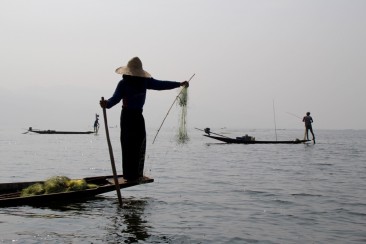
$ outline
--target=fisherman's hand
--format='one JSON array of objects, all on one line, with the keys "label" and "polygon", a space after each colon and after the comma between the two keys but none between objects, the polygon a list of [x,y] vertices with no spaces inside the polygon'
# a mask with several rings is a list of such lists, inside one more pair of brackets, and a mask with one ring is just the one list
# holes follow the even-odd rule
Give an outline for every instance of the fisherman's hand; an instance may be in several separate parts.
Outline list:
[{"label": "fisherman's hand", "polygon": [[100,100],[100,105],[102,108],[106,108],[107,104],[107,101],[105,100]]},{"label": "fisherman's hand", "polygon": [[183,81],[185,82],[181,82],[180,85],[181,86],[187,87],[188,89],[189,85],[189,82],[187,81]]}]

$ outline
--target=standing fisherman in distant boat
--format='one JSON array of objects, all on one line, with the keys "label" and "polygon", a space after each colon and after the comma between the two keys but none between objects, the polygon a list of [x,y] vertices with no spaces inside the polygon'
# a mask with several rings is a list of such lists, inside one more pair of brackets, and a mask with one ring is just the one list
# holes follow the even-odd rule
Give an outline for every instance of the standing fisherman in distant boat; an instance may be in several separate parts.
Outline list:
[{"label": "standing fisherman in distant boat", "polygon": [[97,133],[98,133],[99,125],[99,116],[100,115],[96,114],[96,119],[94,123],[94,132]]},{"label": "standing fisherman in distant boat", "polygon": [[311,133],[313,138],[314,143],[315,145],[315,136],[313,132],[312,126],[313,120],[311,116],[310,117],[310,112],[308,112],[307,111],[306,116],[303,117],[303,121],[305,124],[305,129],[306,139],[309,140],[309,135],[308,131],[310,130]]},{"label": "standing fisherman in distant boat", "polygon": [[116,73],[120,74],[124,77],[118,84],[112,97],[107,100],[99,101],[102,108],[110,108],[117,104],[122,100],[122,109],[120,121],[121,131],[120,137],[122,150],[122,160],[123,176],[126,180],[133,181],[138,179],[143,176],[146,146],[146,133],[144,117],[142,113],[145,102],[147,89],[160,90],[167,90],[189,85],[188,81],[180,82],[155,80],[151,75],[143,69],[141,60],[137,57],[133,57],[128,63],[127,66],[117,68]]}]

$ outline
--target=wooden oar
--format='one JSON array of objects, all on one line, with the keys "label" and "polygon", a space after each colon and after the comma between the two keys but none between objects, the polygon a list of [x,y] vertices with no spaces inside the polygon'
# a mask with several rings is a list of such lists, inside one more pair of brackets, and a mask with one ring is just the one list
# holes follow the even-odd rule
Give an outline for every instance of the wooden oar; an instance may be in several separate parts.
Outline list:
[{"label": "wooden oar", "polygon": [[[122,198],[119,183],[117,174],[115,164],[112,147],[109,135],[108,125],[107,118],[106,109],[107,108],[103,107],[103,112],[105,128],[108,145],[111,163],[113,174],[114,181],[116,188],[118,198],[119,202],[119,204],[122,208]],[[102,97],[101,100],[104,101],[104,97]]]}]

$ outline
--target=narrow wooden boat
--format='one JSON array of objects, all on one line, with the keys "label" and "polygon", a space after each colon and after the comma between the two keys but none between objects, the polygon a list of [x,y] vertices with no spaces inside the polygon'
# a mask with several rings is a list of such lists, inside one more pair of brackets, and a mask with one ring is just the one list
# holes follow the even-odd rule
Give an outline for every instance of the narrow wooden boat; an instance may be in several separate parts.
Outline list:
[{"label": "narrow wooden boat", "polygon": [[30,127],[28,131],[28,132],[32,132],[40,134],[91,134],[96,132],[90,131],[64,131],[48,130],[44,130],[32,129],[32,127]]},{"label": "narrow wooden boat", "polygon": [[[37,195],[24,197],[21,196],[21,190],[27,187],[36,183],[43,183],[43,181],[26,182],[8,183],[0,183],[0,207],[4,207],[24,205],[32,205],[51,206],[52,204],[56,204],[68,202],[74,202],[82,200],[93,197],[97,195],[117,190],[114,183],[113,175],[105,176],[88,177],[83,179],[89,184],[93,184],[98,186],[95,188],[77,191],[72,191],[48,194]],[[143,184],[150,183],[154,181],[154,179],[145,176],[135,181],[126,181],[121,174],[118,178],[119,185],[121,189],[138,185]]]},{"label": "narrow wooden boat", "polygon": [[227,143],[244,144],[296,144],[308,142],[311,140],[303,140],[295,139],[297,140],[279,141],[262,141],[252,140],[248,140],[237,138],[232,138],[219,136],[205,135],[204,136],[217,140]]},{"label": "narrow wooden boat", "polygon": [[[205,132],[204,136],[208,137],[209,138],[221,141],[226,143],[233,144],[297,144],[309,142],[311,140],[299,140],[299,139],[283,141],[258,141],[253,137],[247,135],[240,137],[233,138],[218,134],[210,131],[210,128],[201,129],[197,128],[194,129],[196,129]],[[217,136],[212,136],[215,135]]]},{"label": "narrow wooden boat", "polygon": [[32,132],[40,134],[91,134],[95,132],[91,131],[63,131],[47,130],[32,130],[34,131],[30,131]]}]

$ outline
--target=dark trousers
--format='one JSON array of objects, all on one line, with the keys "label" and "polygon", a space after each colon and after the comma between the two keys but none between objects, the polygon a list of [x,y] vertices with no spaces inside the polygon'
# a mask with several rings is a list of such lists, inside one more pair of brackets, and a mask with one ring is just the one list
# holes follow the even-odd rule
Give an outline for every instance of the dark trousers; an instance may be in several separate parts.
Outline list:
[{"label": "dark trousers", "polygon": [[122,151],[122,161],[123,175],[125,179],[132,180],[136,179],[143,176],[144,163],[145,159],[146,145],[146,136],[145,123],[144,118],[142,114],[142,110],[134,110],[122,109],[121,118],[121,136],[120,136]]},{"label": "dark trousers", "polygon": [[313,137],[313,141],[315,138],[313,131],[311,123],[310,125],[306,125],[305,128],[305,132],[307,140],[309,140],[309,131],[310,131]]}]

